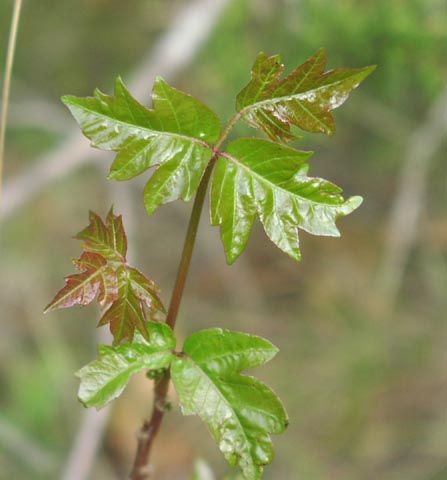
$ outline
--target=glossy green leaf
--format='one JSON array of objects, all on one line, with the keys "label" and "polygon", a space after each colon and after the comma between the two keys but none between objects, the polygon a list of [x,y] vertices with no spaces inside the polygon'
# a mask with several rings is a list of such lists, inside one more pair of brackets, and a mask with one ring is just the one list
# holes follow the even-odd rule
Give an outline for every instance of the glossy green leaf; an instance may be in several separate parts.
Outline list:
[{"label": "glossy green leaf", "polygon": [[90,212],[90,224],[74,237],[83,241],[83,247],[84,251],[79,260],[74,260],[75,267],[82,273],[67,276],[65,286],[57,293],[55,297],[46,308],[45,312],[61,308],[67,308],[76,305],[86,305],[92,302],[96,296],[103,314],[98,325],[110,324],[110,329],[114,339],[114,345],[126,339],[131,343],[136,328],[149,341],[150,333],[147,328],[146,309],[151,314],[166,311],[158,295],[159,290],[156,284],[139,271],[128,264],[126,259],[127,247],[127,239],[122,222],[121,216],[114,216],[112,208],[108,214],[105,224],[95,212]]},{"label": "glossy green leaf", "polygon": [[63,101],[77,120],[83,132],[92,142],[95,147],[117,152],[117,156],[111,168],[109,178],[117,180],[127,180],[155,166],[159,166],[147,184],[144,195],[146,210],[150,215],[160,205],[180,198],[186,201],[191,199],[197,188],[203,173],[212,155],[212,145],[220,136],[220,123],[214,112],[194,98],[168,85],[162,78],[157,77],[152,94],[153,110],[148,109],[137,102],[130,94],[119,77],[116,82],[114,96],[108,96],[97,90],[94,97],[80,98],[69,96],[63,97]]},{"label": "glossy green leaf", "polygon": [[237,111],[241,113],[243,119],[251,126],[262,130],[273,140],[289,141],[297,137],[291,132],[291,124],[306,131],[331,135],[335,132],[335,123],[330,111],[342,105],[346,100],[351,92],[374,70],[375,66],[353,69],[336,69],[325,72],[327,61],[326,49],[320,49],[307,61],[283,79],[281,79],[284,68],[279,55],[269,57],[263,53],[259,53],[252,70],[252,79],[249,83],[237,96],[236,105]]},{"label": "glossy green leaf", "polygon": [[213,181],[211,201],[212,225],[220,225],[222,239],[226,252],[228,263],[233,263],[244,249],[248,240],[255,218],[259,217],[269,238],[281,249],[297,261],[301,259],[298,234],[298,227],[314,235],[340,236],[335,223],[337,218],[348,214],[360,205],[362,198],[352,197],[345,201],[340,188],[325,180],[307,176],[308,166],[305,161],[311,156],[311,152],[303,152],[275,143],[259,139],[239,139],[229,144],[226,152],[222,154],[218,162]]},{"label": "glossy green leaf", "polygon": [[264,465],[271,463],[274,454],[270,434],[282,433],[287,425],[287,415],[279,399],[271,389],[255,378],[239,374],[240,371],[262,365],[273,357],[278,349],[266,340],[256,336],[219,329],[209,329],[191,335],[185,342],[182,353],[172,360],[171,369],[172,378],[179,398],[182,410],[185,415],[197,414],[204,421],[225,457],[231,465],[240,467],[246,479],[253,480],[261,478]]},{"label": "glossy green leaf", "polygon": [[99,358],[80,369],[75,375],[81,379],[78,395],[79,400],[87,407],[93,407],[100,408],[120,395],[124,389],[132,375],[144,369],[155,370],[168,368],[173,355],[172,352],[175,347],[175,339],[169,326],[163,323],[155,322],[150,322],[146,329],[151,331],[151,338],[149,342],[137,333],[131,344],[124,344],[114,347],[103,345],[99,345]]}]

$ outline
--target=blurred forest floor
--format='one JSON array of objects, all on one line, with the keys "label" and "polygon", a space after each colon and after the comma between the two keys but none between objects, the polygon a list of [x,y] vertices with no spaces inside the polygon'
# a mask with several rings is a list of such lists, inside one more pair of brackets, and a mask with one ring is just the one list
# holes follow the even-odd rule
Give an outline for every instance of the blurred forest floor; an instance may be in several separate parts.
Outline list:
[{"label": "blurred forest floor", "polygon": [[[129,230],[133,261],[162,287],[162,298],[168,303],[191,205],[181,203],[165,206],[148,219],[142,201],[142,179],[120,184],[104,180],[112,156],[92,151],[58,98],[63,94],[90,95],[96,86],[110,94],[116,75],[122,75],[138,99],[148,102],[154,75],[160,73],[175,86],[203,100],[225,120],[232,116],[234,95],[249,81],[251,65],[258,52],[280,53],[289,71],[323,45],[328,49],[329,68],[379,65],[377,70],[335,115],[338,130],[334,138],[307,135],[295,146],[316,152],[311,162],[311,174],[332,180],[349,194],[363,195],[364,203],[356,213],[340,221],[341,240],[301,235],[303,261],[298,265],[271,244],[258,224],[243,256],[230,268],[226,266],[218,229],[211,228],[205,211],[179,321],[179,335],[184,336],[200,328],[218,325],[264,335],[280,348],[280,354],[259,374],[281,395],[290,415],[290,428],[275,440],[276,460],[266,471],[266,480],[439,480],[447,478],[447,405],[446,254],[447,239],[446,198],[446,4],[441,0],[218,0],[79,0],[24,2],[18,40],[7,137],[0,249],[1,261],[0,290],[0,478],[22,480],[83,480],[79,469],[69,478],[69,458],[77,460],[77,468],[92,469],[89,479],[125,479],[135,451],[135,433],[150,410],[151,384],[141,375],[102,417],[83,409],[76,400],[77,382],[72,373],[94,357],[97,339],[108,340],[104,329],[95,331],[97,313],[93,307],[43,316],[42,310],[71,271],[70,259],[79,253],[79,244],[71,237],[87,224],[89,208],[104,216],[112,203]],[[230,472],[198,418],[183,418],[175,409],[168,415],[154,450],[155,479],[189,480],[194,460],[201,455],[213,466],[219,479]],[[0,66],[4,64],[13,1],[0,2]],[[76,457],[83,448],[95,453],[93,442],[99,442],[97,455]],[[238,135],[255,135],[254,131],[241,126]]]}]

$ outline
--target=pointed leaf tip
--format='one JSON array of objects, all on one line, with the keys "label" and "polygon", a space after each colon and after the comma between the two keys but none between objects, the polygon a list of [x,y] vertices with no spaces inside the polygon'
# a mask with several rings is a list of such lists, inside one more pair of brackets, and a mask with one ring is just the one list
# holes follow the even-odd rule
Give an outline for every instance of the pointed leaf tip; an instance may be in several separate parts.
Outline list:
[{"label": "pointed leaf tip", "polygon": [[66,99],[65,103],[81,127],[83,132],[97,148],[115,151],[117,155],[111,167],[109,178],[116,180],[128,180],[155,166],[157,170],[147,184],[145,196],[145,204],[149,213],[165,203],[178,199],[186,201],[190,200],[197,189],[204,171],[213,153],[211,145],[219,138],[221,129],[220,122],[216,114],[202,103],[191,96],[172,87],[159,76],[156,80],[152,92],[153,109],[149,109],[140,104],[128,91],[122,79],[118,77],[115,82],[115,91],[113,97],[96,91],[94,97]]},{"label": "pointed leaf tip", "polygon": [[268,237],[282,250],[297,261],[301,261],[298,228],[315,235],[339,235],[335,222],[338,217],[346,215],[358,206],[359,199],[344,200],[339,187],[323,179],[307,176],[307,161],[313,153],[300,151],[267,140],[242,138],[231,142],[218,161],[213,180],[211,195],[211,213],[213,225],[219,225],[228,263],[233,263],[246,247],[255,219],[259,218]]},{"label": "pointed leaf tip", "polygon": [[237,96],[237,110],[241,112],[244,120],[251,126],[262,130],[273,140],[278,140],[287,142],[297,138],[291,131],[291,126],[295,126],[303,130],[315,133],[333,134],[335,130],[335,123],[330,111],[340,106],[348,97],[351,91],[355,88],[374,70],[374,66],[355,69],[338,69],[325,72],[327,60],[327,51],[322,47],[304,63],[282,79],[283,66],[276,63],[273,58],[259,55],[252,70],[252,79]]},{"label": "pointed leaf tip", "polygon": [[271,343],[260,337],[219,329],[208,329],[192,335],[184,342],[183,355],[173,358],[171,366],[172,377],[184,415],[198,414],[205,423],[229,463],[233,466],[239,466],[247,479],[261,479],[263,468],[273,460],[273,447],[270,435],[282,433],[288,424],[287,415],[281,402],[272,390],[259,380],[239,373],[243,370],[261,365],[274,356],[278,350]]},{"label": "pointed leaf tip", "polygon": [[172,351],[175,347],[175,339],[171,329],[165,324],[157,322],[148,322],[148,328],[152,333],[150,340],[146,340],[137,334],[133,342],[112,347],[103,345],[99,346],[99,358],[82,368],[75,374],[80,380],[78,399],[87,407],[101,408],[121,394],[132,375],[142,370],[156,370],[168,368],[173,355]]},{"label": "pointed leaf tip", "polygon": [[45,309],[44,313],[57,309],[70,307],[74,305],[86,305],[91,303],[96,297],[103,314],[98,325],[109,324],[116,345],[126,339],[131,343],[136,329],[149,341],[150,333],[147,327],[146,310],[151,318],[158,312],[164,313],[165,309],[158,295],[159,289],[150,279],[136,269],[128,265],[126,260],[127,248],[127,239],[122,221],[121,215],[115,215],[111,206],[105,222],[93,211],[89,211],[89,225],[78,233],[75,237],[83,242],[84,251],[79,259],[73,260],[75,267],[80,273],[68,276],[65,285]]}]

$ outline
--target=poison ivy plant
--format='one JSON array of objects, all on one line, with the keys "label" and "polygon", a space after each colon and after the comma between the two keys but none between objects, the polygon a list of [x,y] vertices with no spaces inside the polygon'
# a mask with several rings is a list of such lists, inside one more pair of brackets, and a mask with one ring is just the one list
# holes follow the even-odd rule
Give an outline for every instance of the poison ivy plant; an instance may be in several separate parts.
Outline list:
[{"label": "poison ivy plant", "polygon": [[[311,152],[297,150],[284,144],[297,138],[292,128],[332,135],[336,127],[331,112],[345,101],[353,89],[373,71],[374,67],[326,70],[326,51],[322,49],[282,79],[284,67],[279,56],[259,55],[253,67],[252,78],[236,97],[236,113],[223,131],[215,113],[196,99],[172,87],[158,76],[152,92],[152,109],[144,107],[132,97],[121,79],[117,79],[113,97],[96,91],[93,97],[81,98],[66,95],[63,100],[94,147],[117,152],[109,174],[111,180],[128,180],[155,166],[144,192],[144,201],[148,215],[165,203],[178,199],[187,201],[195,197],[177,277],[165,321],[159,315],[165,311],[156,284],[126,262],[127,242],[121,218],[110,210],[104,223],[96,213],[90,213],[90,224],[75,237],[83,241],[83,254],[73,263],[79,272],[67,277],[65,286],[58,292],[45,311],[91,303],[96,297],[102,311],[99,325],[109,324],[114,337],[113,346],[100,345],[98,358],[79,370],[77,375],[80,379],[79,399],[86,406],[100,408],[120,395],[132,375],[143,369],[154,382],[154,405],[151,420],[143,424],[131,478],[137,480],[147,479],[147,464],[152,445],[163,417],[170,379],[172,379],[184,415],[196,414],[203,420],[228,462],[238,467],[246,480],[260,480],[264,467],[274,459],[271,435],[283,432],[288,422],[284,407],[273,391],[262,382],[241,372],[262,365],[279,351],[270,342],[257,336],[215,328],[194,333],[186,339],[182,351],[176,351],[174,329],[187,275],[202,209],[211,177],[211,223],[220,228],[228,263],[233,263],[244,250],[256,219],[260,220],[268,237],[282,250],[297,261],[301,259],[298,229],[317,235],[339,236],[336,219],[354,211],[363,200],[357,195],[344,200],[341,188],[326,180],[308,175]],[[228,135],[240,119],[267,135],[270,139],[240,138],[225,146]]]}]

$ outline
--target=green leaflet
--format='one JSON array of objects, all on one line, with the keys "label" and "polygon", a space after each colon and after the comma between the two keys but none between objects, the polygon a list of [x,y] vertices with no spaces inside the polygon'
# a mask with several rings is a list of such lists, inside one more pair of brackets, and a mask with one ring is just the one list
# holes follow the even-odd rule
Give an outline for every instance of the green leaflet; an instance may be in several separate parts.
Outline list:
[{"label": "green leaflet", "polygon": [[222,239],[226,252],[228,263],[233,263],[245,248],[256,216],[259,217],[269,238],[283,251],[297,260],[301,259],[297,229],[300,228],[314,235],[338,236],[339,232],[335,224],[337,218],[348,214],[360,205],[361,197],[352,197],[345,201],[342,196],[340,188],[325,180],[306,176],[308,168],[306,160],[311,156],[311,152],[303,152],[261,139],[239,139],[229,144],[219,160],[213,179],[211,213],[213,225],[220,225]]},{"label": "green leaflet", "polygon": [[196,99],[168,85],[161,77],[157,77],[152,95],[154,109],[150,110],[138,103],[130,94],[120,78],[116,80],[114,96],[108,96],[96,89],[94,97],[81,98],[70,96],[62,97],[64,102],[80,125],[83,132],[92,142],[93,146],[103,149],[117,151],[117,156],[111,167],[109,178],[117,180],[126,180],[142,173],[151,167],[159,166],[145,187],[144,200],[148,214],[152,214],[158,206],[180,198],[185,201],[190,200],[195,193],[203,173],[212,155],[212,143],[216,142],[220,134],[220,124],[217,115]]},{"label": "green leaflet", "polygon": [[133,374],[145,369],[154,370],[168,368],[172,357],[172,352],[175,347],[175,339],[171,330],[166,324],[157,322],[149,322],[149,329],[151,333],[151,338],[148,342],[140,335],[136,334],[131,344],[124,344],[114,347],[103,345],[99,345],[99,358],[80,369],[75,375],[81,379],[78,395],[79,400],[87,407],[92,407],[100,408],[120,395]]},{"label": "green leaflet", "polygon": [[257,379],[239,373],[240,371],[262,365],[273,357],[279,351],[271,343],[260,337],[216,328],[202,331],[191,335],[185,342],[182,355],[177,356],[172,360],[171,369],[172,378],[181,404],[182,410],[185,415],[197,414],[205,422],[223,454],[231,465],[240,467],[246,479],[252,480],[261,479],[264,465],[271,463],[273,456],[273,448],[270,435],[281,433],[287,427],[287,415],[280,401],[273,391]]},{"label": "green leaflet", "polygon": [[306,131],[331,135],[335,132],[335,124],[330,111],[342,105],[348,97],[351,91],[357,87],[376,67],[372,66],[356,69],[337,69],[326,72],[327,54],[325,49],[320,49],[313,56],[287,76],[281,80],[284,68],[279,55],[269,57],[263,53],[259,54],[252,69],[252,79],[249,83],[237,96],[236,105],[237,111],[241,113],[243,119],[251,126],[262,130],[273,140],[290,141],[297,137],[291,132],[291,124]]}]

